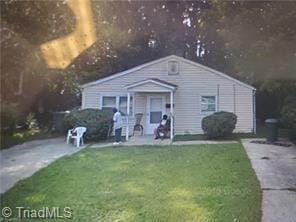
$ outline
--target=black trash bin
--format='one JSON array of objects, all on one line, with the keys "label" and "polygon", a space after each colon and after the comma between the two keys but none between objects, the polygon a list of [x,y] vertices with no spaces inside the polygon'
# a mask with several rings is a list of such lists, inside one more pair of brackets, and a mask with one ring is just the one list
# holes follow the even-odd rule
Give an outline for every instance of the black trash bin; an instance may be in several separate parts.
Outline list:
[{"label": "black trash bin", "polygon": [[273,142],[277,141],[278,137],[278,120],[276,119],[266,119],[265,122],[267,129],[267,142]]}]

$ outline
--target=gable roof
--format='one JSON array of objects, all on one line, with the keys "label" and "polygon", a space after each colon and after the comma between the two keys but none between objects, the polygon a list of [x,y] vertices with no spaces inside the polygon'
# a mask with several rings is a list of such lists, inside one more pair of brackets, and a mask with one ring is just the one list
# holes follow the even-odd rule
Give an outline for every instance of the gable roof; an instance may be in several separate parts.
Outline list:
[{"label": "gable roof", "polygon": [[96,80],[82,85],[82,88],[85,88],[91,86],[120,77],[136,71],[152,65],[158,63],[168,60],[173,59],[181,61],[185,63],[187,63],[199,68],[206,70],[212,73],[227,79],[244,86],[249,89],[256,90],[254,87],[236,79],[228,75],[216,70],[206,66],[178,56],[174,55],[171,55],[146,63],[143,64],[127,70],[114,74],[107,77]]},{"label": "gable roof", "polygon": [[145,84],[149,83],[153,83],[159,86],[167,88],[171,90],[175,90],[177,87],[177,85],[171,83],[155,78],[152,78],[143,80],[130,84],[126,85],[124,88],[128,89],[139,86]]}]

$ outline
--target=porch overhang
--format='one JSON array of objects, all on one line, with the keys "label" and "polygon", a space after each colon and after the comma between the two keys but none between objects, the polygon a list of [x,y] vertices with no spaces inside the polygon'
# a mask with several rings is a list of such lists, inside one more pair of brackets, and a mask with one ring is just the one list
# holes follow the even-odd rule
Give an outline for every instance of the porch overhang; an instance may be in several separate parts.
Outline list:
[{"label": "porch overhang", "polygon": [[153,93],[151,92],[164,93],[169,93],[170,95],[170,120],[171,118],[170,125],[170,139],[173,140],[174,134],[174,105],[174,91],[176,91],[177,87],[177,85],[158,79],[148,79],[144,80],[127,85],[123,88],[127,90],[127,119],[126,138],[127,142],[129,139],[129,122],[130,108],[129,110],[130,104],[130,96],[131,92],[138,92],[138,93],[142,92]]},{"label": "porch overhang", "polygon": [[176,90],[177,89],[177,85],[171,83],[158,79],[146,79],[141,81],[126,85],[124,88],[128,91],[131,92],[172,92]]}]

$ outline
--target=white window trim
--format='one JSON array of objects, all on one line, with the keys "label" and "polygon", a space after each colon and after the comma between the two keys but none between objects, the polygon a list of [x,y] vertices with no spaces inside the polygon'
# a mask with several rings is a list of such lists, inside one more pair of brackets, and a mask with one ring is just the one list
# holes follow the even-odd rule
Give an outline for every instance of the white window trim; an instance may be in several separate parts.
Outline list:
[{"label": "white window trim", "polygon": [[[108,94],[109,95],[105,94],[107,95],[101,95],[100,98],[100,107],[98,108],[102,109],[103,107],[103,97],[116,97],[116,95],[112,95]],[[117,97],[115,100],[115,104],[117,107]]]},{"label": "white window trim", "polygon": [[[177,60],[168,60],[167,63],[167,74],[170,75],[179,75],[180,71],[180,62]],[[170,62],[176,62],[177,64],[177,70],[178,68],[177,72],[173,73],[170,72]]]},{"label": "white window trim", "polygon": [[[200,95],[200,100],[199,98],[200,102],[200,113],[203,114],[207,114],[205,115],[209,114],[212,114],[216,112],[217,112],[217,104],[218,106],[217,101],[218,103],[217,99],[217,95],[215,94],[204,94]],[[215,97],[215,111],[202,111],[202,97],[210,97],[208,96]]]},{"label": "white window trim", "polygon": [[[133,94],[130,94],[130,97],[132,97],[132,103],[130,103],[132,106],[132,114],[128,115],[131,117],[135,116],[134,115],[134,100],[135,98]],[[127,95],[120,95],[116,96],[116,107],[119,111],[119,103],[120,97],[127,97]],[[127,115],[122,116],[125,117],[127,117]]]},{"label": "white window trim", "polygon": [[[101,94],[100,96],[100,100],[99,109],[102,109],[103,107],[103,97],[116,97],[116,105],[115,109],[116,107],[119,111],[119,97],[127,97],[127,94],[113,94],[107,93],[109,94]],[[130,115],[130,117],[134,117],[135,113],[135,95],[131,93],[130,96],[133,98],[132,103],[132,115]],[[124,118],[128,116],[126,115],[124,116],[122,117]]]}]

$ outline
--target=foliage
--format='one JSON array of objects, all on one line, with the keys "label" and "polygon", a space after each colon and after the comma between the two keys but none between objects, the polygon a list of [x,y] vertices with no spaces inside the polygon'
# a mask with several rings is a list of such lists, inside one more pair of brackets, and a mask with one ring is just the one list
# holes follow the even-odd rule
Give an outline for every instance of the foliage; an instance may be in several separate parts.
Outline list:
[{"label": "foliage", "polygon": [[13,103],[1,103],[1,111],[0,109],[1,117],[1,135],[2,133],[6,134],[6,133],[11,135],[16,129],[17,124],[20,119],[21,115],[21,114],[19,111],[17,104]]},{"label": "foliage", "polygon": [[292,128],[295,123],[296,125],[296,96],[290,96],[292,97],[288,97],[285,101],[285,104],[282,109],[281,112],[281,121],[283,125],[287,128]]},{"label": "foliage", "polygon": [[281,112],[281,123],[282,123],[284,127],[291,129],[291,135],[290,135],[293,140],[296,140],[296,96],[290,96],[285,100],[285,104],[282,109]]},{"label": "foliage", "polygon": [[38,124],[36,119],[34,113],[31,112],[27,115],[25,124],[27,129],[36,129],[38,128]]},{"label": "foliage", "polygon": [[17,183],[12,189],[1,195],[1,204],[15,210],[18,206],[28,206],[32,209],[40,209],[44,206],[69,206],[73,214],[72,221],[98,221],[102,222],[113,221],[217,221],[221,222],[238,221],[248,221],[257,222],[261,221],[261,191],[259,183],[243,148],[240,143],[233,144],[176,146],[145,146],[127,147],[120,149],[111,147],[98,149],[85,149],[77,154],[59,159],[30,177]]},{"label": "foliage", "polygon": [[215,138],[221,138],[229,136],[234,131],[237,120],[237,116],[233,113],[221,111],[222,112],[217,112],[202,119],[202,128],[207,137],[212,139]]},{"label": "foliage", "polygon": [[59,135],[52,134],[49,130],[45,129],[31,128],[33,129],[18,130],[13,133],[10,135],[6,135],[2,136],[1,134],[1,144],[0,149],[5,149],[15,145],[34,140],[41,139],[51,138],[52,137],[57,136]]},{"label": "foliage", "polygon": [[295,122],[291,129],[290,134],[291,141],[292,139],[295,143],[296,139],[296,125]]},{"label": "foliage", "polygon": [[85,135],[87,140],[103,140],[107,139],[109,130],[112,125],[112,112],[104,110],[94,109],[86,109],[82,110],[75,110],[71,112],[65,116],[65,120],[69,127],[70,128],[81,126],[83,126],[87,128],[86,135]]},{"label": "foliage", "polygon": [[62,133],[60,134],[65,134],[67,131],[69,126],[68,125],[65,120],[65,117],[68,112],[68,111],[64,112],[56,112],[52,113],[52,122],[51,129],[55,132]]},{"label": "foliage", "polygon": [[[176,54],[207,65],[253,84],[260,80],[263,86],[268,79],[295,79],[296,33],[295,34],[296,3],[292,1],[159,1],[91,1],[94,22],[96,27],[96,35],[97,41],[74,60],[72,64],[64,70],[54,70],[47,68],[40,49],[40,45],[48,41],[65,37],[75,30],[76,20],[66,1],[26,1],[10,0],[0,1],[1,19],[1,93],[2,101],[17,102],[26,113],[34,112],[39,122],[46,125],[52,111],[63,111],[77,106],[80,98],[77,94],[77,84],[83,83],[124,70],[148,61],[171,54]],[[281,109],[281,97],[274,102],[273,96],[285,91],[285,86],[273,93],[258,91],[259,99],[257,105],[258,117],[264,119],[270,115],[278,116]]]},{"label": "foliage", "polygon": [[285,98],[293,96],[296,97],[296,79],[281,79],[283,80],[275,79],[270,79],[265,81],[261,81],[256,84],[257,91],[256,94],[256,116],[263,124],[265,119],[270,118],[280,118],[282,108],[285,104]]},{"label": "foliage", "polygon": [[[234,141],[234,140],[239,142],[242,140],[240,139],[249,138],[266,138],[268,133],[268,130],[265,124],[261,125],[262,124],[257,124],[256,134],[252,133],[234,133],[223,140],[229,140]],[[177,135],[174,137],[174,141],[183,141],[202,140],[207,140],[207,139],[206,135],[202,134],[187,134],[183,135]],[[290,134],[290,130],[289,129],[285,129],[280,127],[278,130],[278,136],[281,138],[288,138]]]},{"label": "foliage", "polygon": [[[224,58],[224,63],[231,64],[231,72],[240,78],[252,83],[258,80],[264,80],[274,78],[295,78],[295,67],[296,31],[295,27],[296,13],[296,6],[295,2],[261,1],[254,2],[250,1],[208,1],[208,8],[202,11],[202,17],[203,23],[199,26],[201,35],[204,36],[207,46],[211,51],[209,56],[214,57],[218,62],[222,62],[217,56],[222,53],[222,58]],[[220,43],[220,49],[218,48],[216,43]],[[214,61],[210,61],[214,65]],[[271,25],[270,21],[273,21]]]}]

